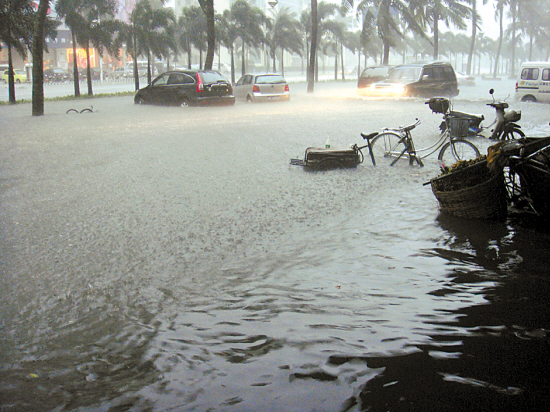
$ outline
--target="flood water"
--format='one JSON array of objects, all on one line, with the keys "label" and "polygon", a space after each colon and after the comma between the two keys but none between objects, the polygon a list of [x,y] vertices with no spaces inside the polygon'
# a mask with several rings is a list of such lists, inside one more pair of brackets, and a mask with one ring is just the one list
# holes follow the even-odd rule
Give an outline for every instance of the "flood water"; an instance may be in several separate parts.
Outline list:
[{"label": "flood water", "polygon": [[[470,221],[439,215],[438,204],[426,182],[438,174],[437,155],[426,158],[424,169],[401,162],[392,168],[382,159],[376,167],[366,161],[356,169],[311,173],[289,163],[290,158],[302,156],[306,147],[324,145],[328,136],[333,147],[359,143],[359,133],[422,121],[413,134],[419,148],[435,140],[441,116],[432,114],[422,100],[383,101],[354,98],[336,87],[320,86],[314,96],[297,93],[289,103],[207,108],[134,106],[130,96],[75,102],[46,102],[46,116],[32,119],[30,106],[1,107],[0,174],[0,410],[5,411],[505,411],[540,411],[550,399],[549,229],[533,219],[513,217],[497,222]],[[520,104],[524,129],[539,132],[548,124],[548,105]],[[456,108],[488,114],[484,95],[478,99],[456,101]],[[70,108],[80,109],[94,105],[94,114],[64,114]],[[475,140],[484,152],[491,141]]]}]

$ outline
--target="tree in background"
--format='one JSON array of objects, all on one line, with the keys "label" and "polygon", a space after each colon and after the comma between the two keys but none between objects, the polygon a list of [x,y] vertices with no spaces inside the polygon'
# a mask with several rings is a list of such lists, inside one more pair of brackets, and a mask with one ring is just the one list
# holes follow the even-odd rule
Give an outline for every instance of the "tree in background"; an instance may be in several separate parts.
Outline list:
[{"label": "tree in background", "polygon": [[242,75],[244,75],[246,71],[246,46],[253,47],[259,47],[264,41],[264,35],[262,27],[265,22],[265,17],[262,11],[256,7],[252,7],[244,0],[238,0],[232,4],[230,10],[238,35],[241,39],[242,43],[242,65],[241,67]]},{"label": "tree in background", "polygon": [[466,4],[472,0],[433,0],[428,2],[425,8],[425,14],[428,21],[431,24],[433,33],[433,57],[436,61],[439,57],[439,23],[442,22],[448,27],[454,26],[460,30],[464,30],[466,28],[465,19],[471,16],[471,8]]},{"label": "tree in background", "polygon": [[32,2],[29,0],[3,0],[0,4],[0,40],[6,45],[8,52],[8,73],[9,104],[16,104],[14,74],[12,50],[16,50],[20,55],[25,56],[31,43],[34,18],[35,14],[32,7]]},{"label": "tree in background", "polygon": [[214,0],[198,0],[201,7],[206,16],[206,25],[207,47],[207,52],[205,64],[205,70],[211,70],[212,68],[215,50],[215,21]]},{"label": "tree in background", "polygon": [[35,16],[33,30],[32,46],[33,66],[32,72],[33,74],[32,101],[32,116],[39,116],[44,115],[44,90],[43,85],[44,81],[43,66],[43,61],[47,12],[50,4],[50,0],[40,0],[37,12]]}]

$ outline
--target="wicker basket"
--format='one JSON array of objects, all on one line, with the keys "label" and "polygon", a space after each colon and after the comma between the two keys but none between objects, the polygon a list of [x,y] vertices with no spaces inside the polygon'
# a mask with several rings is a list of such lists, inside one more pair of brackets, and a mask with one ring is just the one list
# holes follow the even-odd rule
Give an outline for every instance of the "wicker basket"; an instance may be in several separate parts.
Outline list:
[{"label": "wicker basket", "polygon": [[450,134],[454,137],[465,137],[469,135],[469,129],[471,121],[471,118],[466,118],[449,116],[448,121],[449,119]]},{"label": "wicker basket", "polygon": [[503,173],[492,174],[487,167],[487,162],[483,161],[459,171],[431,180],[432,190],[439,202],[441,211],[461,218],[478,219],[501,219],[507,215],[507,204]]}]

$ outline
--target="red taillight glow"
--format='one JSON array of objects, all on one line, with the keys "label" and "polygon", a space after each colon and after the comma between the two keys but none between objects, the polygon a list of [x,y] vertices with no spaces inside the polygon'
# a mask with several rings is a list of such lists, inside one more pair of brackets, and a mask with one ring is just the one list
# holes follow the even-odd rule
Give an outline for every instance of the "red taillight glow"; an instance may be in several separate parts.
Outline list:
[{"label": "red taillight glow", "polygon": [[516,93],[518,90],[518,84],[516,81],[515,89]]},{"label": "red taillight glow", "polygon": [[287,84],[286,83],[284,91],[287,92],[289,92],[289,85]]},{"label": "red taillight glow", "polygon": [[204,86],[202,80],[200,76],[201,75],[197,73],[197,92],[202,92],[204,90]]},{"label": "red taillight glow", "polygon": [[260,91],[260,89],[258,85],[254,85],[253,88],[253,93],[259,93]]}]

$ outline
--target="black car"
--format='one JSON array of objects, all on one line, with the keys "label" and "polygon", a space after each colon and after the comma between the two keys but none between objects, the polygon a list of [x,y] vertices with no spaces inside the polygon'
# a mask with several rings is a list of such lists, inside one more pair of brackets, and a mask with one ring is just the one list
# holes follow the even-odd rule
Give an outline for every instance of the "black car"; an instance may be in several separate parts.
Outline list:
[{"label": "black car", "polygon": [[63,82],[71,79],[71,77],[64,69],[58,68],[50,68],[45,70],[44,71],[44,81],[49,82]]},{"label": "black car", "polygon": [[385,79],[389,74],[394,66],[375,66],[371,67],[366,67],[362,72],[358,79],[358,94],[365,94],[366,89],[373,83],[381,81]]},{"label": "black car", "polygon": [[451,64],[447,62],[433,62],[429,63],[418,63],[395,66],[385,80],[371,84],[368,89],[368,94],[373,96],[400,97],[408,96],[425,97],[444,96],[453,97],[459,94],[457,78],[454,70]]},{"label": "black car", "polygon": [[149,104],[172,105],[188,106],[192,105],[223,104],[232,105],[236,102],[231,84],[223,75],[216,71],[192,70],[177,70],[164,73],[155,78],[148,86],[137,91],[134,100],[135,104]]}]

